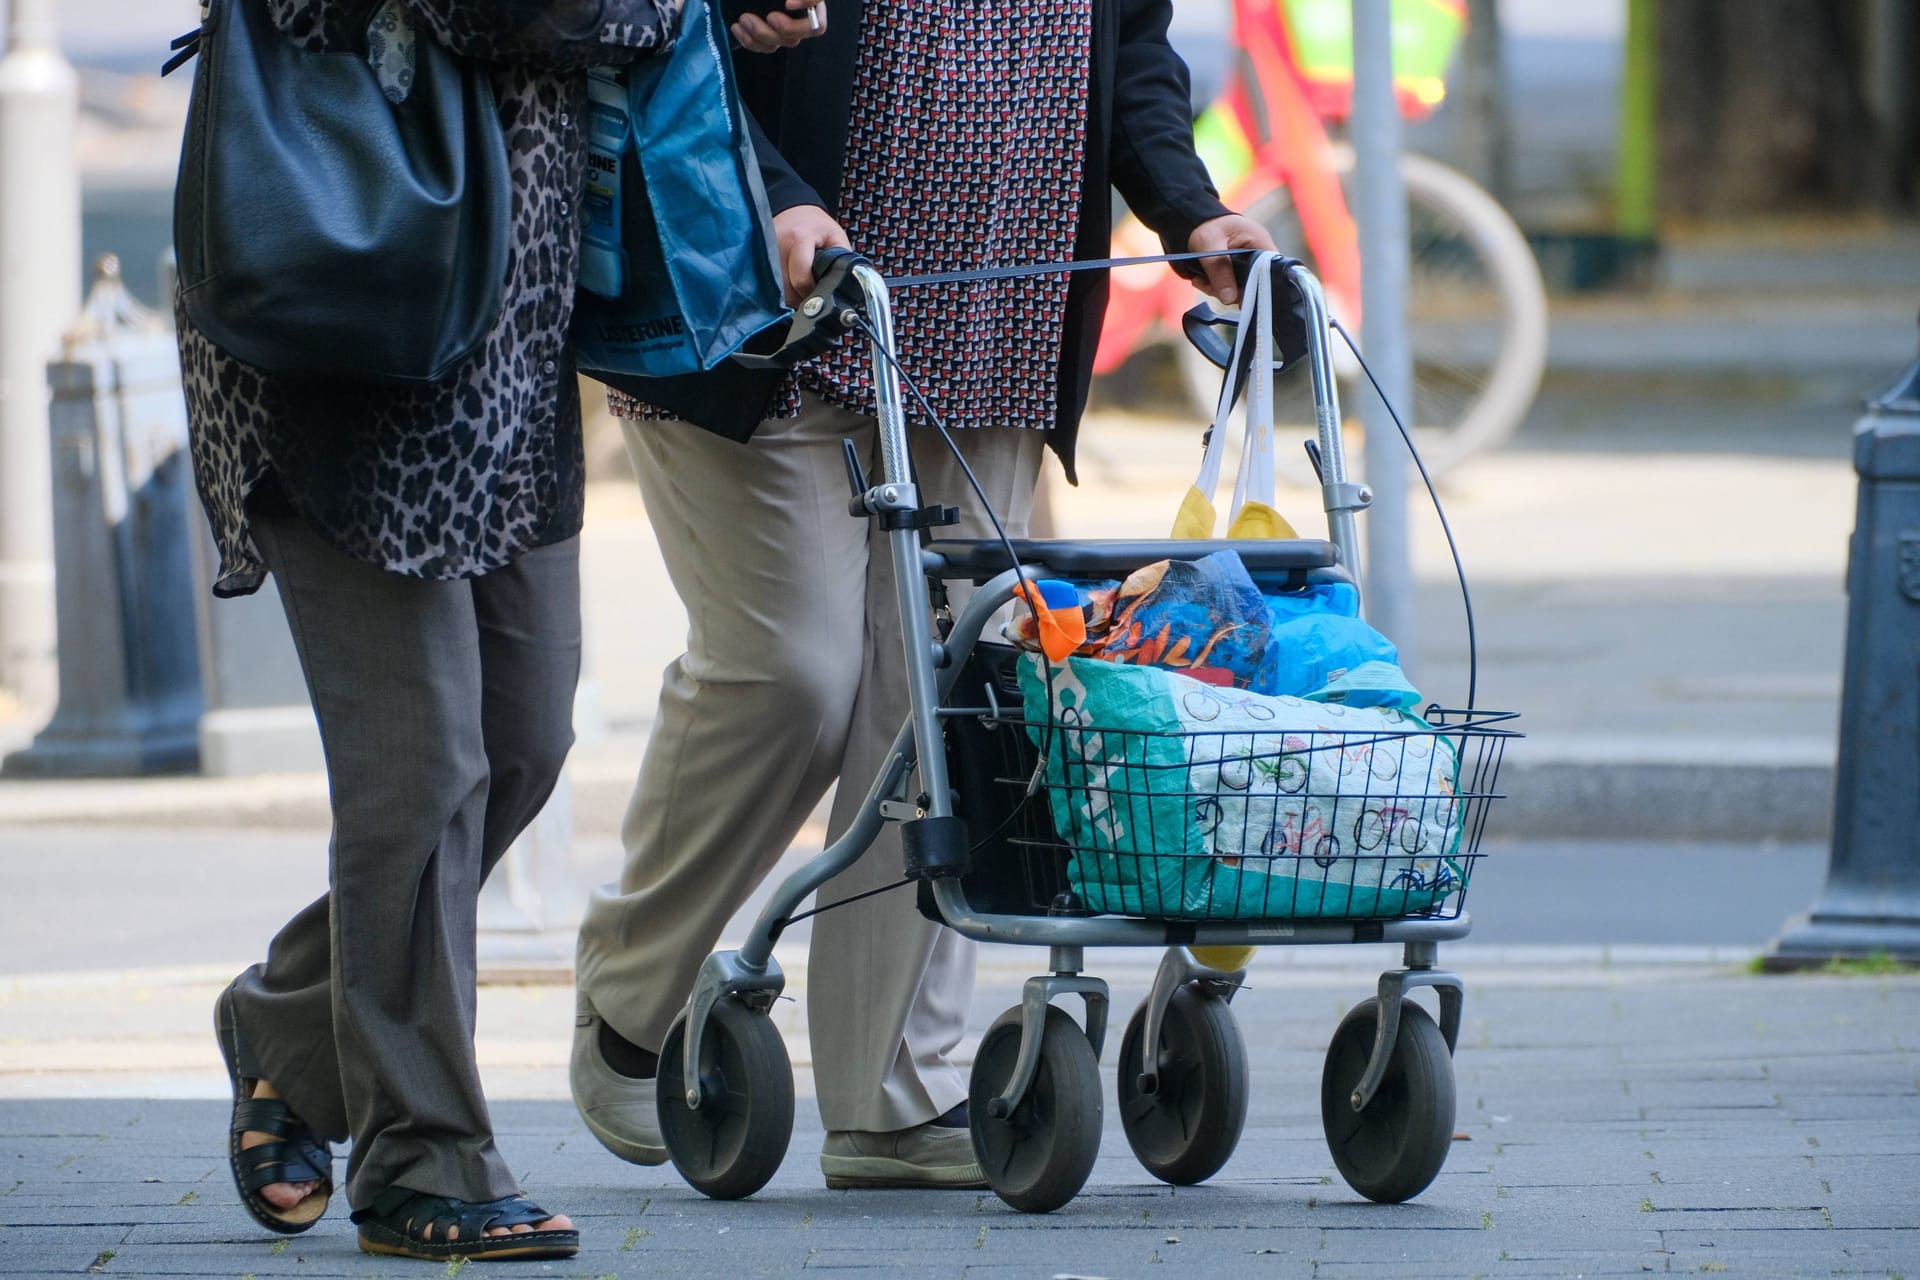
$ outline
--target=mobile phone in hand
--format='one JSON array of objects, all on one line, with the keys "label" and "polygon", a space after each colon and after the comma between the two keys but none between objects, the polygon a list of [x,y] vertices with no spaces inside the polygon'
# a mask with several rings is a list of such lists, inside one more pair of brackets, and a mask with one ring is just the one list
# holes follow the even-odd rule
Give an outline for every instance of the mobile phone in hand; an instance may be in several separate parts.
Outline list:
[{"label": "mobile phone in hand", "polygon": [[783,14],[796,18],[802,17],[807,11],[788,11],[784,0],[722,0],[722,13],[729,28],[744,15],[749,14],[763,17],[773,14]]}]

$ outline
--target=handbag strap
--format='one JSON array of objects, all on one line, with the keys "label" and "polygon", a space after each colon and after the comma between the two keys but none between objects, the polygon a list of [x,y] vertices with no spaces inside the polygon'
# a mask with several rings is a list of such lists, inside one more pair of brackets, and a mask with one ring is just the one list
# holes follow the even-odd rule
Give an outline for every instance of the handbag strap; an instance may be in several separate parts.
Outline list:
[{"label": "handbag strap", "polygon": [[[417,35],[413,20],[402,0],[383,0],[370,17],[367,29],[368,61],[385,96],[396,105],[405,101],[409,95],[415,75]],[[203,3],[201,26],[172,40],[169,46],[173,55],[162,64],[160,75],[165,78],[201,53],[213,20],[209,7]]]}]

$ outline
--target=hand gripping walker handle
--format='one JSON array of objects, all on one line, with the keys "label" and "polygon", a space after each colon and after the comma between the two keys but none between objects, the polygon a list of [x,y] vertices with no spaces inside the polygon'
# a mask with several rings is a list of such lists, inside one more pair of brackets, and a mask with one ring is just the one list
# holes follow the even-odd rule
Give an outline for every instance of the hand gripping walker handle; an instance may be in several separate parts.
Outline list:
[{"label": "hand gripping walker handle", "polygon": [[817,355],[849,330],[841,315],[849,308],[858,313],[865,305],[864,294],[853,273],[856,266],[871,265],[866,258],[850,249],[836,246],[823,249],[814,258],[812,290],[795,310],[785,332],[769,340],[757,337],[730,358],[736,363],[750,368],[785,369]]}]

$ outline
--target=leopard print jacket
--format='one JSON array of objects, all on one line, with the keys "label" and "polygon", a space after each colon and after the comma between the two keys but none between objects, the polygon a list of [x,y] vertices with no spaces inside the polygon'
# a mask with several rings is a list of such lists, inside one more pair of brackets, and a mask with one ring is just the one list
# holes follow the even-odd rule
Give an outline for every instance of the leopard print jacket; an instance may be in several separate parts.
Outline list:
[{"label": "leopard print jacket", "polygon": [[[329,543],[350,556],[399,574],[428,579],[473,578],[510,563],[525,549],[570,538],[580,530],[584,504],[580,403],[566,335],[572,311],[586,155],[583,121],[586,67],[628,62],[670,47],[684,0],[403,0],[419,35],[491,65],[512,175],[513,250],[501,316],[475,355],[438,383],[410,385],[305,380],[273,375],[229,357],[192,328],[176,303],[195,474],[221,557],[214,593],[233,596],[258,590],[265,572],[248,525],[248,497],[283,498]],[[318,51],[364,51],[378,0],[265,0],[278,27],[302,47]]]}]

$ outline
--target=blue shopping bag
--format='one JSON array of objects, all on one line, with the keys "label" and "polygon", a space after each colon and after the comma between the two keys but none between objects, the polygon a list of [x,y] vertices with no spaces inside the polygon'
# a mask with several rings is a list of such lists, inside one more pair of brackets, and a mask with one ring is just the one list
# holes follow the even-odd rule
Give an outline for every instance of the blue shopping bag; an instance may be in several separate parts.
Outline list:
[{"label": "blue shopping bag", "polygon": [[582,372],[654,378],[709,371],[756,334],[787,321],[771,215],[729,54],[723,16],[708,0],[687,0],[678,41],[667,57],[593,72],[590,79],[589,170],[580,273],[572,334]]}]

